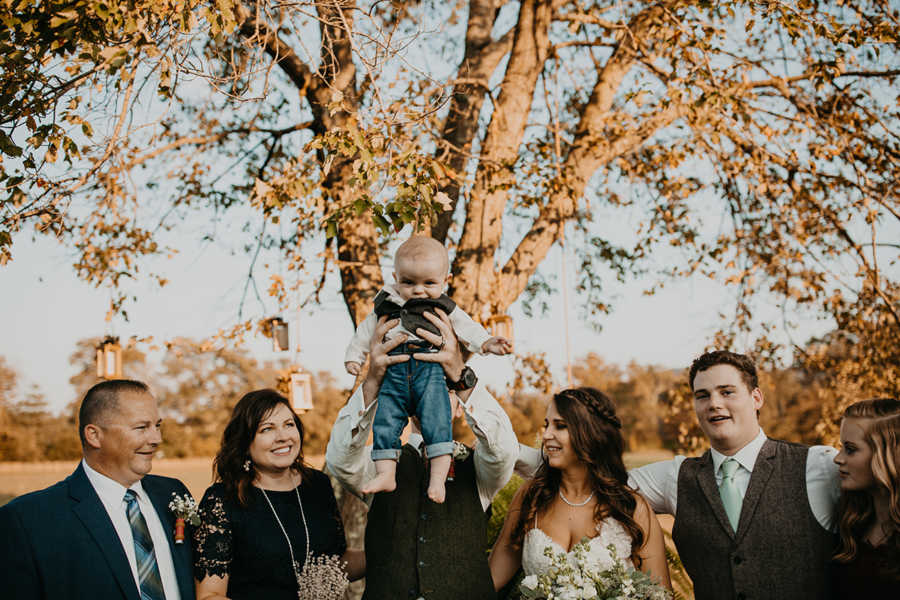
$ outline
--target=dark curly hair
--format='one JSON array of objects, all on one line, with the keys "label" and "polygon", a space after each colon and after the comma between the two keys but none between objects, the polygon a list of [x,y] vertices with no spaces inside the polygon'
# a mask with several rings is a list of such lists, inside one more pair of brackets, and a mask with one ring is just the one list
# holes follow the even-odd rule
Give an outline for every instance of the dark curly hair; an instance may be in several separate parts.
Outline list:
[{"label": "dark curly hair", "polygon": [[[621,523],[632,538],[631,558],[636,567],[640,566],[639,550],[644,544],[644,533],[633,518],[637,503],[634,493],[627,485],[627,471],[623,462],[624,440],[621,434],[621,423],[615,413],[614,405],[606,395],[596,389],[584,387],[564,390],[555,395],[552,400],[567,425],[573,450],[578,459],[588,467],[589,483],[597,501],[594,511],[594,520],[598,523],[610,516]],[[517,549],[522,547],[525,534],[534,522],[535,516],[547,510],[559,493],[561,471],[553,468],[544,459],[522,498],[522,506],[511,537],[511,545]]]},{"label": "dark curly hair", "polygon": [[292,468],[298,471],[305,478],[312,471],[304,462],[303,450],[304,430],[302,423],[287,398],[272,389],[263,389],[250,392],[244,395],[235,406],[223,433],[221,446],[213,462],[214,479],[223,483],[228,495],[242,506],[247,506],[247,492],[255,477],[254,469],[244,470],[243,466],[249,457],[249,448],[255,438],[259,424],[266,416],[280,404],[284,405],[290,410],[299,434],[300,444],[300,451]]},{"label": "dark curly hair", "polygon": [[697,374],[719,364],[730,365],[739,371],[742,379],[750,391],[759,387],[758,373],[755,364],[751,358],[745,355],[723,350],[718,350],[705,353],[692,362],[689,372],[689,384],[693,391],[694,381]]}]

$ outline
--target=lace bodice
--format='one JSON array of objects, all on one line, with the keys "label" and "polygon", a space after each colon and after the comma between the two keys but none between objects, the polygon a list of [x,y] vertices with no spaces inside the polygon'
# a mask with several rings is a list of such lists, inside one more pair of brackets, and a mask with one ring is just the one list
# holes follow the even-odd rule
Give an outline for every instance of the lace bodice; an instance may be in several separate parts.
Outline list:
[{"label": "lace bodice", "polygon": [[[290,558],[290,551],[295,552],[295,560],[303,565],[307,546],[312,554],[318,556],[342,556],[346,549],[345,534],[331,484],[327,476],[320,471],[310,470],[298,489],[303,506],[302,516],[296,491],[267,491],[268,502],[257,487],[248,488],[248,505],[242,506],[230,497],[222,483],[213,484],[206,492],[199,506],[201,524],[194,531],[194,574],[197,579],[213,576],[229,576],[227,596],[233,600],[278,599],[297,600],[297,584]],[[292,541],[290,550],[285,535]],[[273,516],[273,509],[281,523]],[[302,525],[305,517],[307,528]]]},{"label": "lace bodice", "polygon": [[[597,525],[598,535],[592,538],[589,543],[589,555],[596,560],[601,569],[612,566],[613,561],[607,546],[611,544],[615,547],[617,556],[629,567],[633,566],[630,559],[631,551],[631,537],[621,524],[614,519],[610,518]],[[550,558],[543,553],[547,547],[553,548],[555,553],[563,554],[569,557],[572,552],[568,552],[539,528],[535,527],[528,531],[525,536],[522,551],[522,565],[525,575],[539,575],[548,569],[550,565]]]}]

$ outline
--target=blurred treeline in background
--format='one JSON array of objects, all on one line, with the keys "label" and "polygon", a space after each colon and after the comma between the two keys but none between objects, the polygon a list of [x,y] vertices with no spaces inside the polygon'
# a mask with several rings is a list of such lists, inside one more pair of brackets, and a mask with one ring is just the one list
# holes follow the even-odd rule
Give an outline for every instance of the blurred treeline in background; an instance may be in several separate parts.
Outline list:
[{"label": "blurred treeline in background", "polygon": [[[210,349],[195,341],[183,339],[170,343],[160,360],[150,360],[146,354],[132,347],[124,349],[123,364],[125,376],[149,382],[160,403],[164,424],[161,457],[176,458],[214,455],[231,409],[246,391],[275,386],[286,365],[259,362],[242,349]],[[674,369],[632,362],[623,368],[597,352],[578,358],[572,366],[573,384],[599,388],[614,398],[623,426],[629,452],[662,448],[678,452],[696,452],[704,447],[693,412],[685,369]],[[78,459],[81,454],[77,431],[77,409],[84,392],[98,381],[94,371],[94,339],[80,341],[69,360],[79,370],[70,380],[75,392],[65,408],[56,413],[39,390],[22,385],[20,375],[0,355],[0,461],[37,461]],[[834,437],[829,415],[844,402],[843,393],[818,373],[797,366],[761,370],[761,385],[767,400],[760,417],[763,427],[769,436],[807,443],[831,443]],[[507,389],[492,390],[503,404],[522,443],[537,444],[548,400],[556,385],[543,355],[516,357],[516,379]],[[313,374],[313,409],[302,416],[307,431],[303,450],[309,456],[323,455],[333,421],[352,391],[341,387],[329,372]],[[462,421],[456,434],[464,440],[472,437]]]}]

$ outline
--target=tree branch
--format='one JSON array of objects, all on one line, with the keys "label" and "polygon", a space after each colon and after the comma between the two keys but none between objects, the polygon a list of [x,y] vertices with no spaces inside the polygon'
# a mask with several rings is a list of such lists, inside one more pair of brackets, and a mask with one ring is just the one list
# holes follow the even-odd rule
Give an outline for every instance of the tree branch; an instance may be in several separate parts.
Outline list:
[{"label": "tree branch", "polygon": [[466,37],[465,54],[458,68],[448,112],[441,135],[441,143],[435,152],[443,153],[445,147],[449,147],[448,167],[458,175],[441,189],[451,200],[451,207],[439,216],[431,231],[432,237],[444,243],[459,199],[462,175],[478,128],[478,121],[488,88],[488,82],[500,61],[511,49],[514,37],[514,28],[509,30],[497,41],[492,40],[491,33],[499,11],[492,0],[470,0]]}]

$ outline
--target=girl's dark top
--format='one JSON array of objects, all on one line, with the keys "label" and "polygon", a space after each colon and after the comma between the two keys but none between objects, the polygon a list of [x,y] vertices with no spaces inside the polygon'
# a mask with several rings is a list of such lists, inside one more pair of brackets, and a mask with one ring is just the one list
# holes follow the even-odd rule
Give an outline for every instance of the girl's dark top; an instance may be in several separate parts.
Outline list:
[{"label": "girl's dark top", "polygon": [[[210,575],[229,577],[227,596],[233,600],[257,598],[296,600],[297,586],[287,541],[260,489],[249,487],[248,507],[244,508],[228,496],[222,483],[216,483],[207,490],[199,506],[201,524],[194,533],[194,573],[198,580]],[[345,535],[330,480],[322,471],[310,470],[311,474],[298,486],[309,531],[311,554],[320,555],[342,556],[346,549]],[[290,538],[295,558],[303,566],[306,541],[300,509],[295,491],[267,491],[267,495]]]},{"label": "girl's dark top", "polygon": [[835,596],[836,600],[883,599],[900,597],[900,553],[893,549],[889,549],[887,544],[875,548],[864,541],[859,543],[856,559],[848,563],[833,562],[833,571],[836,591]]}]

